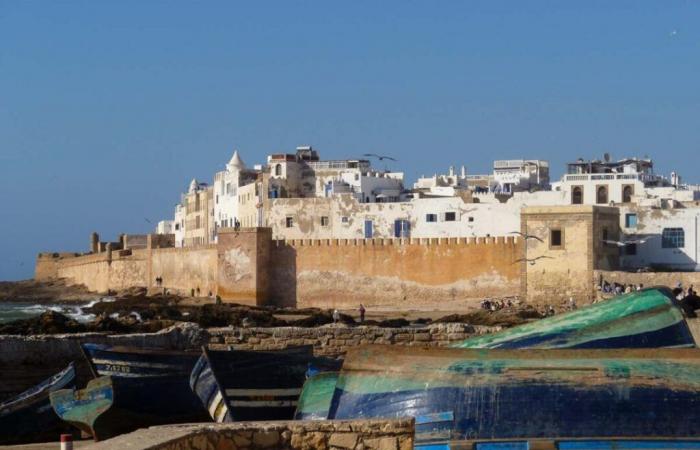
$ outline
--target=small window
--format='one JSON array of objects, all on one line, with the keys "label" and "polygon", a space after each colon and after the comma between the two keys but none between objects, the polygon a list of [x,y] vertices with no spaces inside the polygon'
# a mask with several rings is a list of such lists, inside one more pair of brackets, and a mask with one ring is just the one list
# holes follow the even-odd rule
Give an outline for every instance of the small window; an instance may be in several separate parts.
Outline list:
[{"label": "small window", "polygon": [[448,222],[452,221],[456,221],[456,212],[446,212],[445,215],[445,221],[449,221]]},{"label": "small window", "polygon": [[321,219],[321,226],[325,227],[329,225],[329,217],[325,216],[322,216]]},{"label": "small window", "polygon": [[426,214],[426,222],[437,222],[437,214]]},{"label": "small window", "polygon": [[293,227],[293,217],[289,216],[286,218],[285,224],[286,222],[286,228],[290,228]]},{"label": "small window", "polygon": [[560,229],[553,229],[551,230],[550,231],[550,248],[559,248],[563,247],[562,230]]},{"label": "small window", "polygon": [[468,222],[474,222],[474,217],[468,217]]},{"label": "small window", "polygon": [[664,228],[662,232],[662,248],[684,248],[685,245],[684,240],[684,232],[683,228]]},{"label": "small window", "polygon": [[347,223],[349,222],[349,218],[348,216],[344,216],[341,218],[341,222],[343,223]]},{"label": "small window", "polygon": [[281,176],[282,174],[282,168],[281,164],[277,164],[275,167],[275,176]]},{"label": "small window", "polygon": [[175,226],[175,230],[179,230],[180,229],[180,225],[176,223]]},{"label": "small window", "polygon": [[596,196],[596,203],[599,204],[607,204],[608,202],[608,191],[607,186],[599,186],[597,187]]},{"label": "small window", "polygon": [[572,192],[572,204],[583,204],[583,188],[579,186],[574,186]]},{"label": "small window", "polygon": [[629,213],[625,215],[625,227],[628,228],[636,228],[637,224],[637,214],[633,213]]}]

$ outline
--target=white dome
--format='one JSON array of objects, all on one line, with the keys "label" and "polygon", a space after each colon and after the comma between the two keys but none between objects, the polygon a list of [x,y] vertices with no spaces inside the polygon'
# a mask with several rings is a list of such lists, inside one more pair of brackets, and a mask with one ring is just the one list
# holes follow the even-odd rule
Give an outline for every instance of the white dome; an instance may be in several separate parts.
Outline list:
[{"label": "white dome", "polygon": [[188,191],[190,193],[196,192],[198,189],[199,184],[196,179],[193,178],[191,182],[190,183]]},{"label": "white dome", "polygon": [[230,171],[235,170],[241,170],[245,169],[245,165],[241,158],[240,158],[239,154],[237,150],[235,150],[232,157],[227,165],[227,169]]}]

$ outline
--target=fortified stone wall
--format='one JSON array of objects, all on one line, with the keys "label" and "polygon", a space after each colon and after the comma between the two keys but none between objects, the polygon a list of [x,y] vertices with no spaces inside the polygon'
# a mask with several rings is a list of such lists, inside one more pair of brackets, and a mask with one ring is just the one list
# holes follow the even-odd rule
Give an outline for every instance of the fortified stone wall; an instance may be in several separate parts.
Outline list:
[{"label": "fortified stone wall", "polygon": [[279,350],[289,347],[304,345],[314,345],[314,354],[328,356],[342,356],[349,348],[366,344],[389,344],[413,346],[444,346],[481,334],[499,331],[501,327],[474,326],[465,324],[456,323],[431,325],[421,328],[385,328],[373,326],[348,327],[340,326],[326,326],[315,328],[287,327],[269,328],[219,328],[209,329],[209,348],[224,350],[232,349],[241,350]]},{"label": "fortified stone wall", "polygon": [[[147,248],[109,251],[70,258],[39,257],[37,261],[37,271],[42,277],[59,276],[74,284],[83,284],[92,291],[103,292],[133,287],[157,287],[188,295],[199,288],[199,295],[220,295],[223,300],[241,303],[305,307],[355,307],[359,304],[403,306],[456,302],[486,297],[518,295],[520,283],[519,265],[515,263],[522,251],[522,243],[512,237],[483,238],[367,239],[306,240],[272,241],[269,228],[253,228],[244,230],[221,229],[218,245],[182,248],[156,248],[151,238]],[[156,278],[162,278],[162,284],[156,283]]]},{"label": "fortified stone wall", "polygon": [[64,279],[70,284],[84,284],[90,291],[101,292],[123,289],[131,287],[147,287],[148,257],[147,250],[133,250],[122,255],[118,252],[106,252],[82,256],[58,262],[57,276]]},{"label": "fortified stone wall", "polygon": [[162,277],[162,287],[172,292],[188,295],[195,289],[195,296],[199,287],[199,295],[206,296],[210,293],[217,294],[217,249],[215,244],[201,247],[185,248],[175,248],[153,249],[151,255],[151,268],[149,272],[146,285],[155,286],[155,277]]},{"label": "fortified stone wall", "polygon": [[80,256],[80,253],[39,253],[35,266],[35,271],[34,278],[40,281],[52,279],[58,277],[58,270],[65,261]]},{"label": "fortified stone wall", "polygon": [[138,430],[91,446],[91,450],[136,448],[144,450],[249,450],[269,449],[290,450],[413,450],[415,424],[413,418],[397,419],[299,421],[250,422],[219,424],[170,425]]},{"label": "fortified stone wall", "polygon": [[274,304],[301,307],[355,307],[359,304],[408,306],[422,304],[447,303],[485,297],[518,295],[520,282],[519,264],[515,264],[521,253],[521,242],[511,237],[492,238],[363,239],[334,239],[274,241],[271,247],[270,268],[270,298]]}]

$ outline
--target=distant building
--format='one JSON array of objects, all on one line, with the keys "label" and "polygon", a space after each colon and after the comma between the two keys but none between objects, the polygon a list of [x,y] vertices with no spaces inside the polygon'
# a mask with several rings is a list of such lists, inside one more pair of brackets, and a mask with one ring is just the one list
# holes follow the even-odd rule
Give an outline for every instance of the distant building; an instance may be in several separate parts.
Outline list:
[{"label": "distant building", "polygon": [[174,232],[174,228],[175,222],[172,220],[162,220],[157,223],[156,230],[156,234],[173,234]]},{"label": "distant building", "polygon": [[182,204],[184,207],[184,231],[183,246],[188,247],[202,245],[206,245],[214,242],[214,234],[215,226],[213,218],[214,214],[213,188],[204,183],[199,183],[195,178],[191,182],[187,193],[183,195]]},{"label": "distant building", "polygon": [[493,176],[493,182],[490,187],[491,192],[502,194],[511,194],[515,192],[527,191],[528,192],[546,190],[550,190],[549,165],[548,161],[538,160],[498,160],[494,161]]},{"label": "distant building", "polygon": [[243,216],[240,214],[241,200],[239,196],[239,190],[243,187],[255,181],[259,172],[255,170],[248,170],[238,152],[235,150],[230,160],[226,165],[225,170],[215,173],[213,188],[214,200],[214,223],[216,229],[226,227],[234,227],[237,221],[241,224]]}]

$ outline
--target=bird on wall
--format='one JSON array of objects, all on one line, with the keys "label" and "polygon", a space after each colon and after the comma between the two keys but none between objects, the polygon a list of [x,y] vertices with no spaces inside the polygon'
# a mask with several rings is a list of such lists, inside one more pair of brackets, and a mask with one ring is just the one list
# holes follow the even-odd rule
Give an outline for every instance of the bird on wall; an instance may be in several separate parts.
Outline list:
[{"label": "bird on wall", "polygon": [[522,233],[517,231],[514,231],[509,233],[510,234],[515,234],[519,235],[525,239],[534,239],[540,242],[544,242],[542,239],[536,236]]},{"label": "bird on wall", "polygon": [[394,161],[398,161],[398,160],[392,157],[383,155],[373,154],[367,153],[369,154],[363,154],[364,157],[372,157],[376,158],[380,161],[389,160]]},{"label": "bird on wall", "polygon": [[602,243],[603,242],[610,245],[614,245],[618,247],[624,247],[628,245],[640,244],[644,244],[654,236],[650,236],[645,238],[639,239],[633,239],[624,241],[608,240],[602,240]]},{"label": "bird on wall", "polygon": [[538,260],[543,259],[555,259],[552,257],[542,255],[537,257],[528,259],[529,258],[521,258],[514,261],[514,264],[520,262],[524,262],[522,261],[529,263],[530,265],[534,265]]}]

